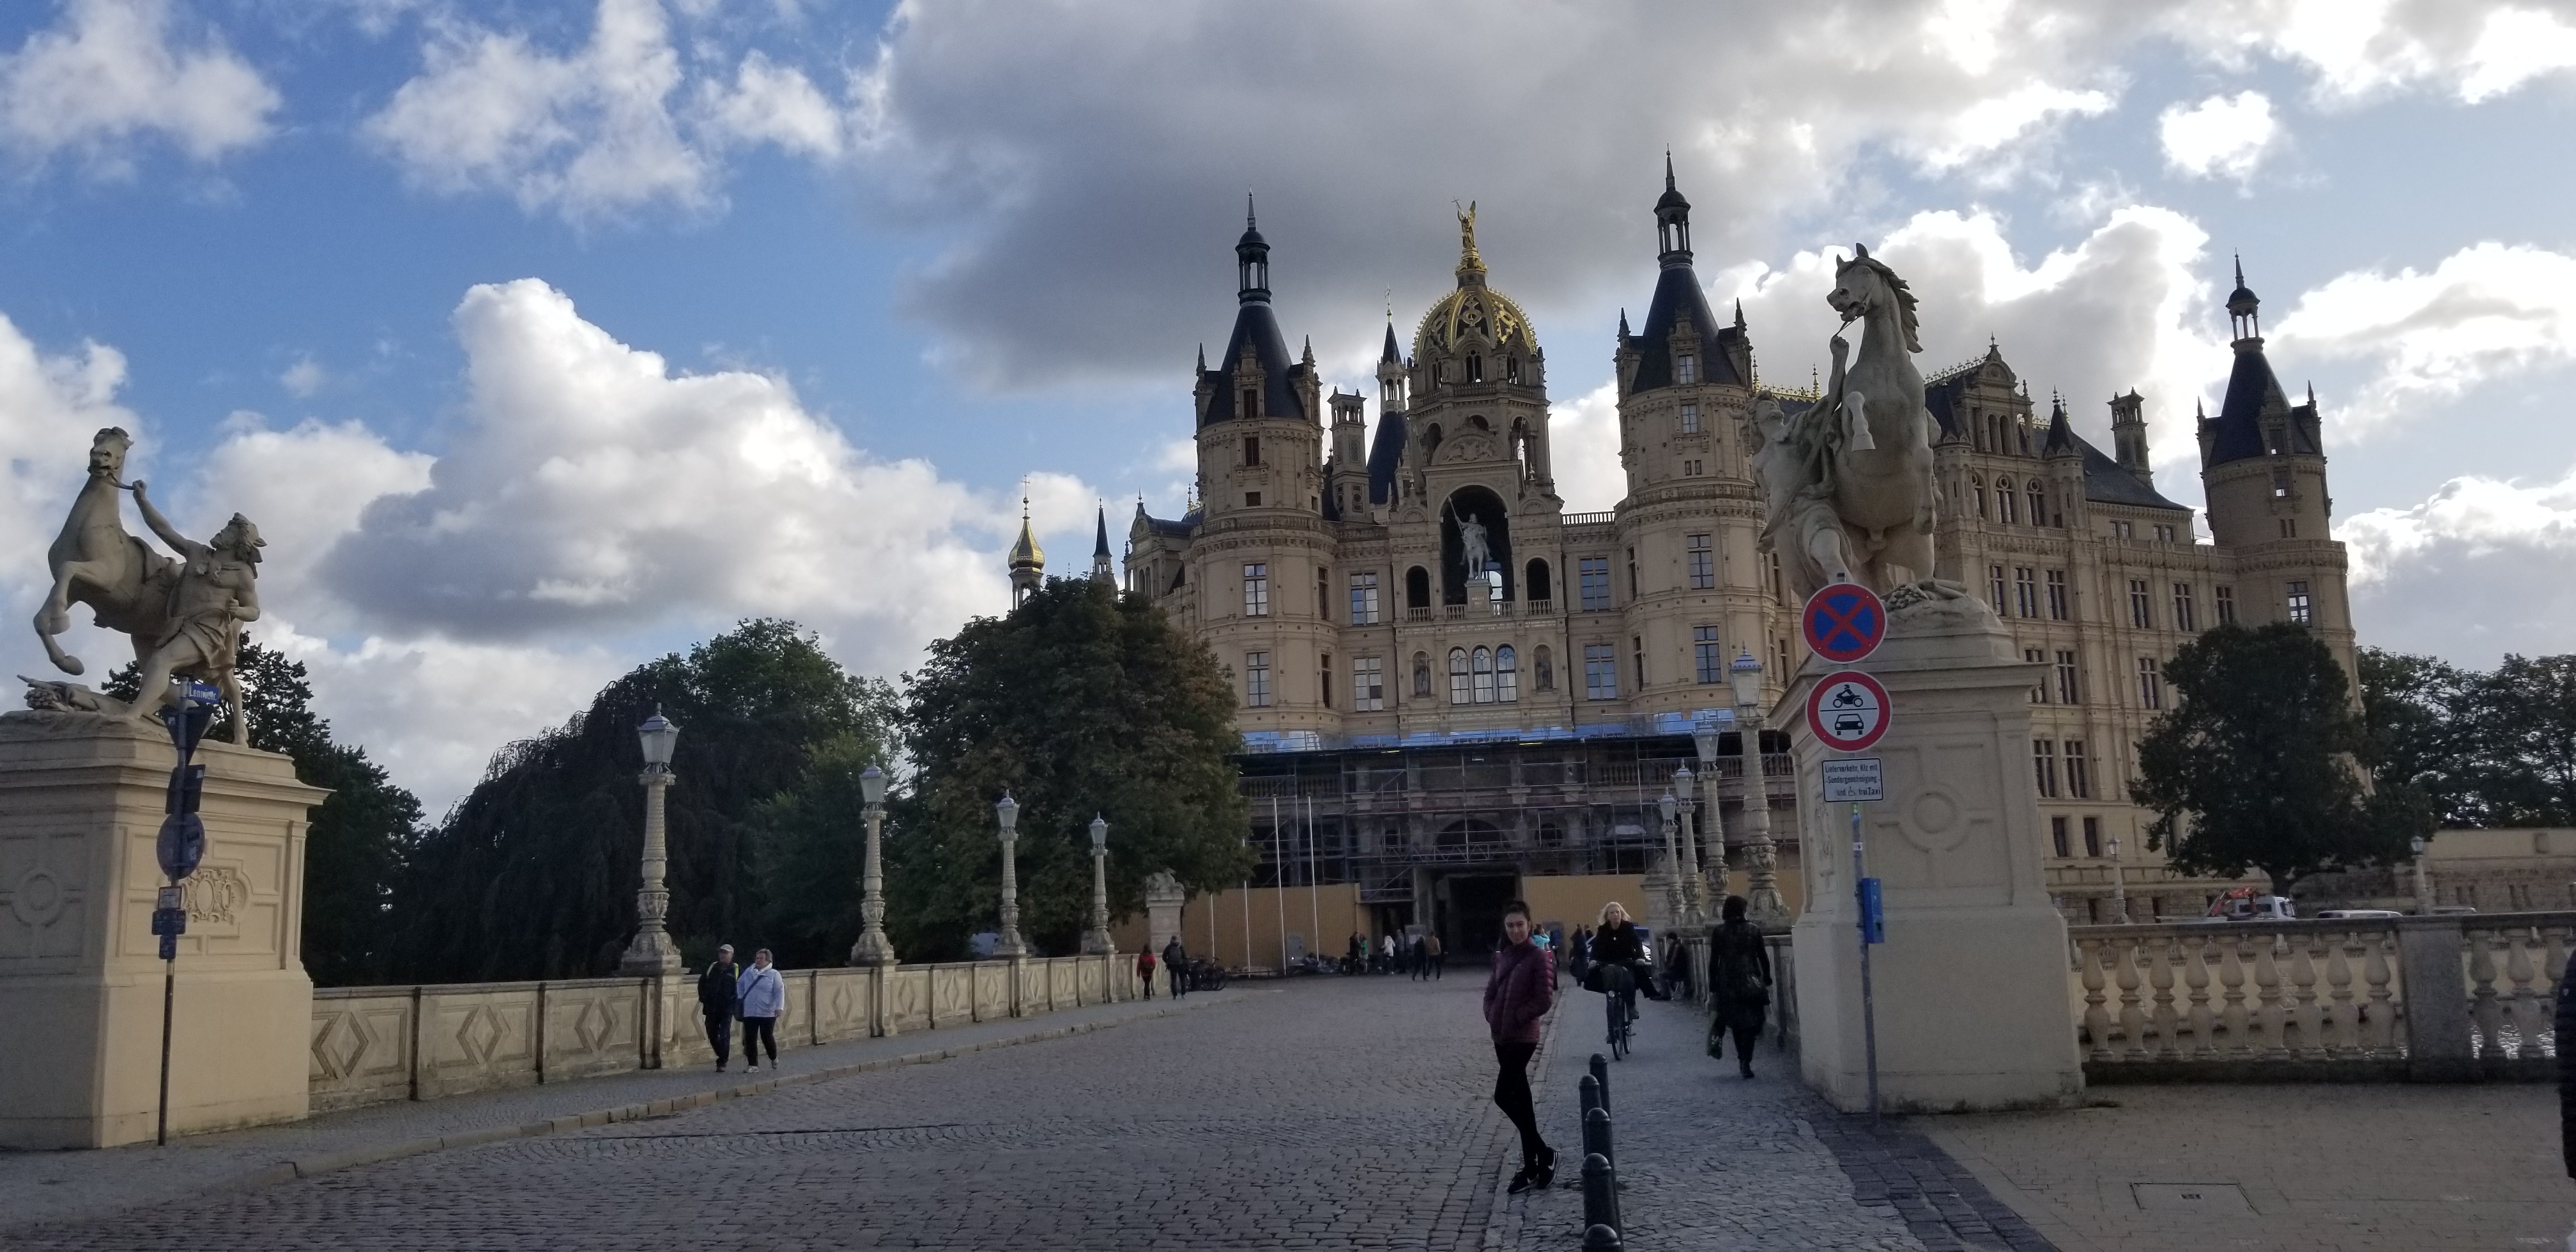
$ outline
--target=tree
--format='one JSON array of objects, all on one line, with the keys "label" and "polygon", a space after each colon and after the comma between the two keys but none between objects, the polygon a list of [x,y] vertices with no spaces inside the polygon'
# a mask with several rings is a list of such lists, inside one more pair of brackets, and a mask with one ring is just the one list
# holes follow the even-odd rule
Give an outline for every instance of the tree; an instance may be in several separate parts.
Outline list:
[{"label": "tree", "polygon": [[991,926],[998,915],[999,848],[994,806],[1007,788],[1020,804],[1017,862],[1022,933],[1045,951],[1069,951],[1087,925],[1092,890],[1087,826],[1096,813],[1110,822],[1109,891],[1114,915],[1140,910],[1147,876],[1168,869],[1189,889],[1214,889],[1241,879],[1254,858],[1243,842],[1248,819],[1231,756],[1240,751],[1232,684],[1209,650],[1177,630],[1158,607],[1083,579],[1049,581],[1007,617],[974,619],[953,638],[933,643],[924,669],[909,678],[905,712],[915,776],[889,836],[890,879],[900,905],[889,910],[898,951],[919,960],[959,957],[971,932]]},{"label": "tree", "polygon": [[2470,680],[2461,694],[2456,718],[2469,745],[2476,788],[2484,802],[2481,825],[2558,826],[2576,824],[2576,655],[2530,658],[2508,654],[2497,670]]},{"label": "tree", "polygon": [[587,710],[556,730],[502,749],[477,787],[421,842],[400,898],[405,970],[419,979],[474,980],[576,976],[611,971],[635,927],[643,806],[636,726],[658,707],[681,726],[666,803],[671,933],[694,954],[728,941],[740,948],[768,946],[755,849],[764,805],[805,785],[820,745],[847,736],[882,743],[894,701],[883,683],[850,676],[793,622],[756,618],[701,646],[640,666],[602,691]]},{"label": "tree", "polygon": [[[253,748],[290,756],[299,781],[331,792],[312,812],[306,834],[304,912],[300,955],[307,972],[319,986],[360,985],[385,979],[392,969],[389,905],[410,844],[417,837],[423,811],[417,797],[396,785],[362,748],[335,743],[329,723],[314,712],[307,667],[244,636],[236,663]],[[105,685],[108,693],[129,701],[136,697],[139,674],[131,662],[114,673]],[[229,740],[232,720],[226,710],[208,732],[209,740]]]},{"label": "tree", "polygon": [[2442,825],[2478,825],[2483,804],[2473,748],[2457,715],[2457,707],[2475,677],[2437,658],[2362,648],[2357,657],[2367,737],[2361,760],[2370,768],[2374,793],[2390,804],[2402,804],[2420,814],[2411,833],[2428,836]]},{"label": "tree", "polygon": [[2235,876],[2260,868],[2282,894],[2310,872],[2377,865],[2405,854],[2410,813],[2399,800],[2377,801],[2365,789],[2357,758],[2369,744],[2363,722],[2352,706],[2350,683],[2328,649],[2302,626],[2280,623],[2252,629],[2231,622],[2182,645],[2165,669],[2179,705],[2154,721],[2141,745],[2133,801],[2158,813],[2150,828],[2150,847],[2167,847],[2171,864],[2187,873]]}]

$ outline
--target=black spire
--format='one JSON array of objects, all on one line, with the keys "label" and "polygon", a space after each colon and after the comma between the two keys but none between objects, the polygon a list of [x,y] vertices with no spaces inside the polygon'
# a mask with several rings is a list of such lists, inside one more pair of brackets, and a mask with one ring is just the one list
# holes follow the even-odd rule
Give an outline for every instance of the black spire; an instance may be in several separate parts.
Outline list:
[{"label": "black spire", "polygon": [[1401,363],[1399,344],[1390,318],[1387,325],[1380,363],[1386,365],[1395,365]]},{"label": "black spire", "polygon": [[1257,229],[1252,194],[1247,191],[1247,228],[1236,245],[1239,267],[1239,301],[1245,303],[1267,303],[1270,294],[1267,283],[1268,245]]},{"label": "black spire", "polygon": [[2240,340],[2259,337],[2258,298],[2245,283],[2240,254],[2235,260],[2236,287],[2229,294],[2225,306],[2230,316],[2235,339]]},{"label": "black spire", "polygon": [[1104,503],[1098,513],[1094,556],[1096,560],[1106,559],[1112,556],[1106,525]]},{"label": "black spire", "polygon": [[1691,260],[1688,219],[1690,204],[1677,189],[1669,149],[1666,155],[1666,188],[1655,205],[1660,247],[1659,259],[1665,267],[1687,266]]}]

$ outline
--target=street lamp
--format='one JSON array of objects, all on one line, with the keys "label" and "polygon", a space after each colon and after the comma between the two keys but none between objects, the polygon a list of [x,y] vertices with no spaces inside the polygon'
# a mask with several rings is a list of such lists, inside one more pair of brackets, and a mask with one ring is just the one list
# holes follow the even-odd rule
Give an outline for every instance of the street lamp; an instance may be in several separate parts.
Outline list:
[{"label": "street lamp", "polygon": [[1677,769],[1672,780],[1673,792],[1677,798],[1681,863],[1680,888],[1682,900],[1682,924],[1687,927],[1704,923],[1704,888],[1695,830],[1696,778],[1686,764]]},{"label": "street lamp", "polygon": [[2121,860],[2121,839],[2116,835],[2111,835],[2107,841],[2113,880],[2114,920],[2115,924],[2128,924],[2130,920],[2126,902],[2123,864]]},{"label": "street lamp", "polygon": [[664,789],[675,779],[670,767],[680,727],[665,717],[657,706],[655,713],[637,728],[645,767],[638,780],[646,789],[645,827],[638,898],[638,930],[620,960],[620,973],[631,975],[677,975],[683,963],[665,928],[670,895],[664,884],[667,867]]},{"label": "street lamp", "polygon": [[1770,810],[1759,739],[1762,723],[1763,667],[1747,648],[1739,647],[1739,656],[1729,666],[1729,682],[1736,700],[1743,760],[1745,841],[1751,853],[1748,893],[1748,914],[1765,932],[1785,931],[1792,918],[1778,887],[1775,846],[1771,837]]},{"label": "street lamp", "polygon": [[2413,855],[2415,886],[2419,915],[2429,916],[2433,913],[2435,902],[2429,879],[2427,857],[2428,841],[2418,834],[2410,839],[2410,847]]},{"label": "street lamp", "polygon": [[1019,912],[1017,898],[1015,862],[1016,819],[1020,807],[1007,790],[996,806],[1002,853],[1002,872],[999,935],[993,949],[997,956],[1015,960],[1026,955],[1027,949],[1018,929]]},{"label": "street lamp", "polygon": [[1115,952],[1109,932],[1105,880],[1105,857],[1109,825],[1103,816],[1096,814],[1088,828],[1091,842],[1094,871],[1094,885],[1091,926],[1082,939],[1084,954],[1105,955]]},{"label": "street lamp", "polygon": [[1670,921],[1678,925],[1682,912],[1679,890],[1679,860],[1677,840],[1679,801],[1669,789],[1658,801],[1664,854],[1660,868],[1662,876],[1659,882],[1650,879],[1648,887],[1658,891],[1664,904],[1664,915]]},{"label": "street lamp", "polygon": [[883,966],[897,964],[897,957],[883,928],[884,905],[881,860],[881,830],[884,813],[883,800],[888,779],[880,767],[871,763],[860,775],[866,830],[862,910],[863,930],[850,953],[851,964],[862,967]]}]

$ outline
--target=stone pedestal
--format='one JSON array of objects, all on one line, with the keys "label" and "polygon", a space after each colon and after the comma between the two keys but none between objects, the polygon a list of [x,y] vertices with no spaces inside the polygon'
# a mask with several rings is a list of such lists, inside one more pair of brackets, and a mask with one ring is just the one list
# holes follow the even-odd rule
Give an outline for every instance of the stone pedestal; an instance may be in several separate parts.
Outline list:
[{"label": "stone pedestal", "polygon": [[[2028,692],[2044,670],[2013,655],[2010,637],[1981,603],[1969,599],[1899,615],[1888,642],[1860,666],[1887,686],[1893,706],[1891,731],[1863,755],[1883,760],[1886,801],[1861,805],[1868,872],[1883,881],[1886,941],[1871,954],[1882,1108],[1892,1111],[1958,1111],[2061,1106],[2075,1101],[2083,1086],[2069,986],[2067,934],[2044,886]],[[1793,931],[1804,1078],[1842,1110],[1868,1107],[1849,805],[1821,803],[1820,763],[1834,757],[1804,725],[1805,698],[1831,671],[1812,659],[1793,684],[1773,723],[1790,733],[1802,800],[1797,809],[1807,904]]]},{"label": "stone pedestal", "polygon": [[[153,849],[175,751],[162,731],[87,714],[16,712],[0,717],[0,1059],[0,1148],[104,1147],[153,1138],[156,1117],[164,969],[149,923],[161,878]],[[313,990],[298,957],[308,810],[328,793],[297,782],[288,757],[207,741],[196,758],[207,767],[201,813],[207,832],[206,856],[182,895],[189,918],[177,961],[169,1124],[173,1134],[297,1119],[308,1113]]]},{"label": "stone pedestal", "polygon": [[1145,898],[1147,917],[1147,937],[1145,950],[1160,955],[1165,945],[1181,934],[1183,913],[1188,894],[1168,871],[1158,871],[1148,877],[1145,886]]}]

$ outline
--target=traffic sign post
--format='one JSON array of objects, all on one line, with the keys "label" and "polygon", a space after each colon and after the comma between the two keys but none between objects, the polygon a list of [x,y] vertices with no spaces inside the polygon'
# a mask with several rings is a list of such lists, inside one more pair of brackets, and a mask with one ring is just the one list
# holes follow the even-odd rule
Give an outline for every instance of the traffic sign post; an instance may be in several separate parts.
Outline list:
[{"label": "traffic sign post", "polygon": [[156,837],[156,859],[171,884],[161,888],[152,919],[152,932],[158,939],[158,956],[166,962],[156,1136],[156,1144],[166,1145],[177,942],[187,929],[181,882],[195,873],[205,851],[206,833],[198,812],[206,767],[190,763],[223,697],[215,686],[193,679],[185,681],[161,716],[178,756],[165,797],[165,818]]},{"label": "traffic sign post", "polygon": [[1833,584],[1819,590],[1808,599],[1802,614],[1802,632],[1809,649],[1829,662],[1840,665],[1856,663],[1871,654],[1885,638],[1888,618],[1884,604],[1872,590],[1857,584]]},{"label": "traffic sign post", "polygon": [[1867,674],[1856,671],[1838,671],[1820,680],[1810,692],[1806,704],[1807,723],[1812,733],[1829,749],[1844,752],[1863,751],[1875,744],[1885,734],[1890,722],[1890,698],[1884,686]]},{"label": "traffic sign post", "polygon": [[1859,916],[1860,970],[1868,1096],[1874,1130],[1880,1123],[1880,1104],[1874,1021],[1874,1002],[1871,965],[1871,947],[1883,939],[1882,903],[1876,880],[1866,877],[1861,803],[1856,801],[1849,804],[1853,871]]}]

